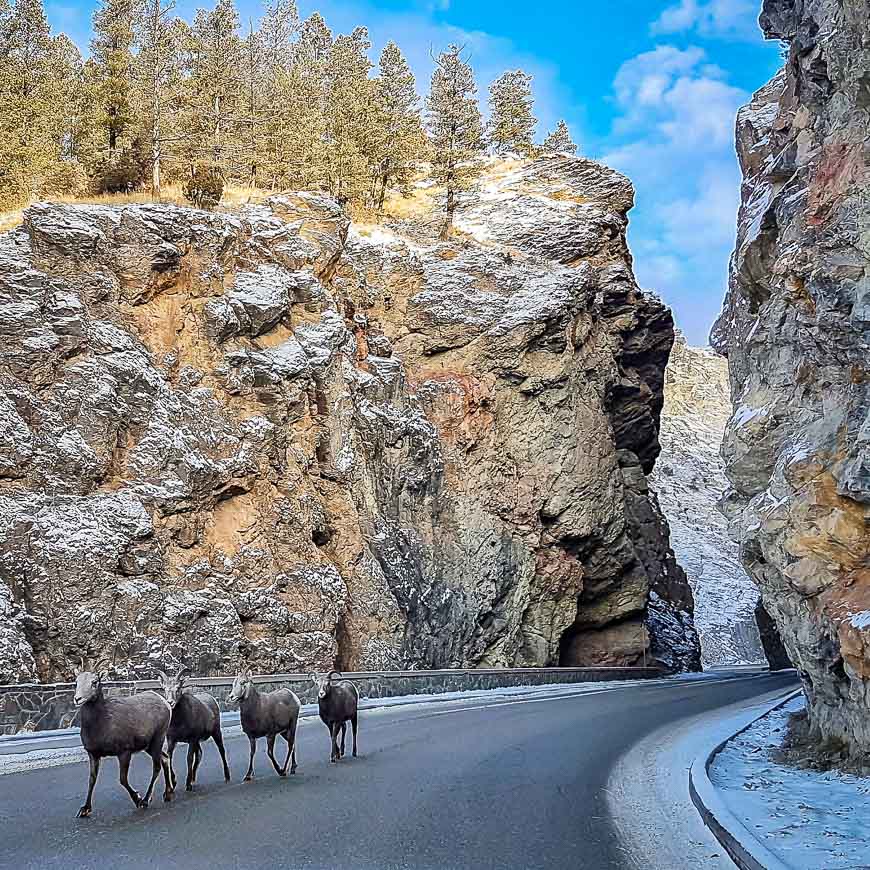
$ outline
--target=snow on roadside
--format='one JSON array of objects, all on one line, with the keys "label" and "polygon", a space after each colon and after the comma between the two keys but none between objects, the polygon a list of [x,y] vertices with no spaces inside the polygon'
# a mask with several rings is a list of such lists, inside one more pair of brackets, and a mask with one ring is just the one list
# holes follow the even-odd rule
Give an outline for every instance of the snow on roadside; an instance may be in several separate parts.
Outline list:
[{"label": "snow on roadside", "polygon": [[785,863],[796,870],[839,870],[870,866],[870,830],[866,824],[870,779],[837,773],[798,769],[772,761],[771,752],[782,740],[790,714],[804,709],[804,698],[799,696],[762,719],[733,740],[717,755],[710,770],[710,778],[728,807],[750,832]]}]

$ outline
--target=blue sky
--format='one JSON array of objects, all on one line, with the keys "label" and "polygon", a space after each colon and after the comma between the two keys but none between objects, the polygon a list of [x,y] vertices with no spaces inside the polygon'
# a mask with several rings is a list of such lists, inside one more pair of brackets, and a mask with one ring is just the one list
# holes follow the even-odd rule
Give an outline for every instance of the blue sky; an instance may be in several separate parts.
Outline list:
[{"label": "blue sky", "polygon": [[[399,43],[418,76],[418,87],[425,90],[431,70],[430,52],[457,40],[469,47],[483,97],[489,82],[505,69],[521,67],[532,74],[542,135],[564,116],[583,154],[604,161],[630,175],[637,189],[637,206],[631,215],[630,241],[640,284],[659,293],[673,307],[678,324],[694,344],[705,344],[724,292],[739,195],[739,174],[733,150],[733,122],[736,109],[775,72],[780,63],[778,45],[764,42],[756,24],[759,0],[536,0],[299,0],[303,16],[318,9],[335,32],[347,32],[360,23],[369,27],[376,53],[389,38]],[[51,23],[86,48],[93,1],[67,0],[46,6]],[[243,19],[260,14],[256,0],[237,0]],[[187,18],[205,2],[178,0],[178,13]]]}]

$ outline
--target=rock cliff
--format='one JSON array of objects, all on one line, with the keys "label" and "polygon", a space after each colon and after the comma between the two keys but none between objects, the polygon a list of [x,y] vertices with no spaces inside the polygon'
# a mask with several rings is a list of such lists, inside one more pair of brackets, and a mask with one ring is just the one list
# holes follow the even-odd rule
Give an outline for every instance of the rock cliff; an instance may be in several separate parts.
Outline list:
[{"label": "rock cliff", "polygon": [[728,356],[735,405],[722,450],[733,489],[726,506],[739,534],[743,562],[761,589],[764,605],[780,630],[787,652],[802,674],[815,738],[845,741],[857,755],[870,751],[870,420],[870,137],[870,2],[860,0],[766,0],[760,21],[767,36],[789,43],[787,66],[738,113],[737,142],[744,178],[737,244],[725,307],[713,335],[716,346]]},{"label": "rock cliff", "polygon": [[742,566],[737,545],[730,536],[727,523],[717,504],[727,486],[720,450],[726,425],[731,411],[727,361],[710,349],[692,347],[678,334],[667,367],[660,437],[662,451],[650,481],[670,526],[672,547],[691,584],[695,605],[695,622],[701,642],[704,667],[764,662],[764,655],[754,614],[760,593]]},{"label": "rock cliff", "polygon": [[354,226],[334,203],[311,194],[286,194],[229,214],[151,205],[116,207],[35,205],[18,230],[0,236],[0,679],[60,678],[83,656],[109,653],[117,675],[139,675],[183,661],[201,673],[229,672],[242,660],[261,672],[485,665],[634,664],[649,658],[681,670],[698,662],[689,590],[668,546],[667,528],[645,482],[657,455],[664,367],[674,338],[670,311],[635,285],[624,235],[634,190],[624,176],[589,161],[549,156],[526,164],[492,164],[459,214],[454,238],[439,243],[423,219],[386,227]]}]

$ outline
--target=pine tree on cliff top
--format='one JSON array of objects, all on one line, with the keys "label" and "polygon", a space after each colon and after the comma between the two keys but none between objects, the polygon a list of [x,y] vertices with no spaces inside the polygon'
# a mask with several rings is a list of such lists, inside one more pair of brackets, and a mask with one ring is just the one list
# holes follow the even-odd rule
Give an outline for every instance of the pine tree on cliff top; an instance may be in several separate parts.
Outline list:
[{"label": "pine tree on cliff top", "polygon": [[139,9],[136,24],[137,41],[140,47],[136,65],[137,81],[142,101],[144,136],[150,147],[152,193],[156,198],[160,196],[170,114],[169,91],[176,70],[180,70],[179,41],[176,37],[178,27],[174,26],[170,17],[175,8],[175,0],[146,0]]},{"label": "pine tree on cliff top", "polygon": [[533,99],[531,89],[532,77],[519,70],[506,72],[489,86],[491,119],[489,125],[489,142],[498,154],[512,151],[527,155],[532,151],[534,135],[537,120],[533,115]]},{"label": "pine tree on cliff top", "polygon": [[239,35],[240,21],[233,0],[219,0],[212,10],[197,10],[191,30],[188,54],[188,79],[186,83],[184,131],[186,135],[185,152],[188,160],[207,159],[224,169],[227,177],[238,177],[239,173],[240,142],[244,115],[244,58],[243,43]]},{"label": "pine tree on cliff top", "polygon": [[577,146],[573,141],[566,123],[564,120],[560,120],[555,130],[546,137],[542,146],[544,151],[550,153],[566,153],[575,154],[577,150]]},{"label": "pine tree on cliff top", "polygon": [[91,41],[91,56],[94,63],[98,106],[98,123],[104,135],[104,144],[110,160],[114,158],[120,146],[120,140],[134,121],[134,98],[132,82],[134,61],[133,53],[134,31],[138,10],[138,0],[102,0],[93,17],[94,37]]},{"label": "pine tree on cliff top", "polygon": [[377,148],[378,134],[378,115],[376,109],[376,82],[368,76],[372,66],[367,53],[371,45],[366,28],[358,27],[349,35],[338,35],[329,51],[326,62],[327,93],[326,110],[326,129],[327,147],[324,152],[327,183],[329,192],[341,202],[361,202],[371,187],[372,170],[370,162]]},{"label": "pine tree on cliff top", "polygon": [[377,108],[380,117],[378,151],[375,161],[375,175],[373,179],[372,200],[375,207],[382,208],[388,187],[395,186],[403,187],[408,184],[413,166],[420,159],[425,146],[425,138],[422,127],[418,97],[413,74],[398,46],[392,41],[385,46],[380,58],[377,81]]},{"label": "pine tree on cliff top", "polygon": [[458,192],[468,189],[480,170],[479,157],[483,148],[483,127],[477,97],[477,90],[470,64],[462,56],[462,46],[452,45],[437,58],[429,95],[426,102],[428,124],[433,152],[433,178],[446,187],[446,220],[442,235],[446,239],[452,228]]},{"label": "pine tree on cliff top", "polygon": [[0,203],[6,206],[24,204],[31,198],[55,191],[58,171],[63,171],[62,159],[67,138],[63,126],[67,113],[66,99],[69,77],[77,73],[69,67],[69,39],[52,38],[41,0],[17,0],[12,6],[1,9],[0,52]]}]

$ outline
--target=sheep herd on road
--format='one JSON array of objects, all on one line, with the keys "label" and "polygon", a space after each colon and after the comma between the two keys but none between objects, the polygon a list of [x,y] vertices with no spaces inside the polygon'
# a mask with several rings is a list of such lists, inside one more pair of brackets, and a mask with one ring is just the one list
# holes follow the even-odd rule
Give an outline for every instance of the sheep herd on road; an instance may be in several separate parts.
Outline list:
[{"label": "sheep herd on road", "polygon": [[[220,709],[215,699],[204,691],[190,691],[187,685],[188,669],[183,667],[174,677],[159,671],[162,693],[148,691],[127,697],[107,698],[102,688],[107,674],[101,662],[88,671],[83,663],[76,676],[74,704],[80,709],[81,741],[90,759],[90,774],[86,801],[77,814],[81,819],[91,815],[92,797],[102,758],[117,756],[121,783],[137,807],[145,808],[149,805],[156,782],[162,772],[164,780],[163,800],[171,802],[177,782],[173,764],[173,755],[178,743],[188,744],[186,790],[192,791],[202,756],[202,743],[212,738],[221,757],[225,781],[231,781],[221,729]],[[257,739],[266,737],[268,757],[280,777],[297,771],[295,744],[301,703],[295,693],[285,688],[266,693],[259,691],[248,668],[236,676],[228,698],[239,705],[241,726],[250,743],[249,765],[243,781],[252,780]],[[352,727],[353,757],[357,757],[357,739],[359,694],[356,686],[336,670],[325,676],[309,675],[317,687],[319,716],[329,730],[331,741],[330,762],[336,762],[344,756],[345,736],[348,722]],[[138,752],[147,752],[152,762],[151,779],[146,794],[142,796],[127,782],[131,757]],[[276,738],[280,735],[287,742],[287,754],[283,765],[279,765],[274,752]]]}]

